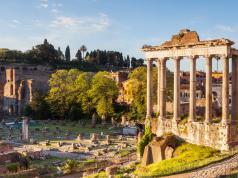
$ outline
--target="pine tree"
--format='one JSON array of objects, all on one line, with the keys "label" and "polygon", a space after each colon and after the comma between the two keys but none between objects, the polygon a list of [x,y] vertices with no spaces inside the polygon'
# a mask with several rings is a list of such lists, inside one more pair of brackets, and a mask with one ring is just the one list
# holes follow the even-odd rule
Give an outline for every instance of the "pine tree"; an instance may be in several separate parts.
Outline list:
[{"label": "pine tree", "polygon": [[70,61],[70,57],[71,59],[70,54],[70,50],[69,46],[67,46],[65,52],[65,59],[66,61]]},{"label": "pine tree", "polygon": [[82,61],[83,60],[81,51],[80,50],[79,48],[75,56],[78,61]]},{"label": "pine tree", "polygon": [[81,51],[83,55],[83,60],[85,58],[84,54],[87,50],[87,47],[84,45],[83,44],[80,48],[80,52]]},{"label": "pine tree", "polygon": [[59,46],[57,51],[58,53],[58,55],[60,60],[64,60],[64,56],[62,51],[61,50]]}]

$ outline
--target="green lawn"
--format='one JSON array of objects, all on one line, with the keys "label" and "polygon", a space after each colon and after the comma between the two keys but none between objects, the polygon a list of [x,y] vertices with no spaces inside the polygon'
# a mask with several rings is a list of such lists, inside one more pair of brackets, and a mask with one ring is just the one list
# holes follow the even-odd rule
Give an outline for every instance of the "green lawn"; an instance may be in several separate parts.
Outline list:
[{"label": "green lawn", "polygon": [[187,143],[183,143],[182,145],[178,147],[175,151],[175,155],[177,155],[177,156],[171,159],[160,161],[162,162],[152,164],[145,167],[138,166],[137,170],[134,173],[140,177],[155,177],[169,175],[176,173],[183,172],[190,170],[207,165],[210,163],[221,160],[222,159],[229,156],[228,154],[223,154],[219,151],[209,147],[199,146]]},{"label": "green lawn", "polygon": [[[91,133],[96,133],[100,134],[102,132],[105,134],[111,134],[117,131],[119,131],[119,129],[108,129],[112,126],[110,124],[103,126],[99,124],[95,127],[97,128],[93,128],[92,129],[91,124],[89,119],[85,126],[82,126],[79,122],[73,121],[59,121],[55,120],[57,121],[37,121],[37,123],[32,126],[29,127],[29,135],[31,139],[32,137],[38,141],[42,141],[47,139],[52,140],[57,140],[56,137],[62,137],[62,139],[65,139],[66,134],[69,130],[72,134],[70,135],[75,138],[76,138],[79,133],[87,134],[88,135]],[[2,133],[1,131],[0,136],[3,140],[8,138],[9,132],[6,128],[4,128]],[[21,133],[21,129],[13,129],[13,136],[17,139],[19,139],[19,134]],[[49,131],[47,131],[46,136],[42,134],[42,129],[43,131],[46,127]],[[55,130],[56,132],[56,127],[60,128],[60,133],[54,135]],[[30,133],[34,133],[34,136],[32,134]],[[39,130],[41,131],[36,131]]]}]

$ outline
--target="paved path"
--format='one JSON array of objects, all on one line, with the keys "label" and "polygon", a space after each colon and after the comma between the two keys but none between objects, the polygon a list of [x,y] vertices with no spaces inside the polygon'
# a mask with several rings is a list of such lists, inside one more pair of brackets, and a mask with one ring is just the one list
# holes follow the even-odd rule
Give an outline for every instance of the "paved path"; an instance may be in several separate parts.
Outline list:
[{"label": "paved path", "polygon": [[232,169],[238,168],[238,153],[230,158],[224,160],[220,162],[211,164],[202,168],[198,169],[198,170],[186,173],[173,175],[164,177],[162,178],[215,178],[224,175],[228,175],[231,173]]}]

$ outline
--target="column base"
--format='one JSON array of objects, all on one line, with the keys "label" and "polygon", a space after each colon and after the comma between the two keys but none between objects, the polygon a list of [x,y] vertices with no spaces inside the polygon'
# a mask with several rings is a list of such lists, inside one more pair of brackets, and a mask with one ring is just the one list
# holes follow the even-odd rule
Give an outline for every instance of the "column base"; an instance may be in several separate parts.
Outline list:
[{"label": "column base", "polygon": [[162,116],[159,116],[158,119],[163,120],[167,119],[166,118]]},{"label": "column base", "polygon": [[152,116],[150,115],[146,115],[146,119],[152,118]]},{"label": "column base", "polygon": [[180,118],[175,118],[177,119],[173,118],[172,121],[172,133],[176,134],[174,135],[179,135],[178,122],[181,120],[177,120]]}]

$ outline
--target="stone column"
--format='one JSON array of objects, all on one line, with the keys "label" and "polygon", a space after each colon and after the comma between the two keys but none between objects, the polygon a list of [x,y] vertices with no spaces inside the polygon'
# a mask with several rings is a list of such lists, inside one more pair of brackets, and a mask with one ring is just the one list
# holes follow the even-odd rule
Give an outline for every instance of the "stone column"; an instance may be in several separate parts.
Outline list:
[{"label": "stone column", "polygon": [[206,85],[205,90],[206,88],[205,97],[206,101],[205,116],[205,121],[206,123],[210,123],[212,120],[212,58],[211,56],[207,56],[205,57],[206,63]]},{"label": "stone column", "polygon": [[180,59],[182,58],[174,58],[174,100],[173,107],[174,117],[173,115],[174,120],[180,120]]},{"label": "stone column", "polygon": [[157,78],[158,82],[157,85],[157,111],[160,112],[160,77],[161,73],[160,75],[161,71],[161,63],[159,59],[157,61],[158,74]]},{"label": "stone column", "polygon": [[164,58],[165,59],[161,59],[161,64],[160,79],[160,115],[160,119],[164,119],[166,115],[166,59]]},{"label": "stone column", "polygon": [[151,118],[152,114],[152,59],[147,59],[147,109],[146,118]]},{"label": "stone column", "polygon": [[29,125],[29,121],[28,118],[24,118],[22,121],[22,133],[23,139],[24,141],[28,141],[29,137],[29,129],[28,131],[29,127],[28,129]]},{"label": "stone column", "polygon": [[222,86],[222,123],[227,124],[229,121],[229,58],[225,57],[227,56],[222,56],[221,58],[223,62],[223,69]]},{"label": "stone column", "polygon": [[188,118],[190,122],[191,122],[195,121],[196,117],[196,57],[193,57],[193,56],[189,58],[190,62],[190,92],[189,109],[189,118]]},{"label": "stone column", "polygon": [[237,56],[233,56],[232,59],[232,105],[231,114],[232,112],[231,117],[231,121],[232,123],[236,122],[238,114],[238,106],[237,103],[238,105],[237,93],[238,95],[237,90],[237,79],[238,71],[237,73],[238,61]]}]

